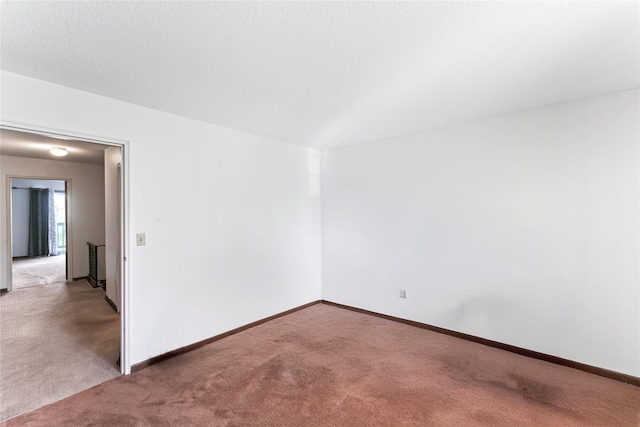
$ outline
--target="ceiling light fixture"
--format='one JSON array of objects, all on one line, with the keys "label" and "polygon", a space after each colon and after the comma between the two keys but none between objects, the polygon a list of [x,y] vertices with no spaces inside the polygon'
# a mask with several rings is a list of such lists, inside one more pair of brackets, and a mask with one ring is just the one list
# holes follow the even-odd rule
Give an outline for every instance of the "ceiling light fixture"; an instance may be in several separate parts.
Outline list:
[{"label": "ceiling light fixture", "polygon": [[64,147],[53,147],[49,150],[52,155],[60,157],[65,156],[68,154],[67,149]]}]

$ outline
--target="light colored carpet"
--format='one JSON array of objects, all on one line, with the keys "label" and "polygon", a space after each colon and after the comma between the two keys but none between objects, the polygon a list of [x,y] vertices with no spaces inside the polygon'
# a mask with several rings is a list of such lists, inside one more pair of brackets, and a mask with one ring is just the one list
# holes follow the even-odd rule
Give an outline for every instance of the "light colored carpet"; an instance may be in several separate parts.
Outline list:
[{"label": "light colored carpet", "polygon": [[24,288],[0,295],[0,422],[57,401],[120,375],[116,362],[119,354],[120,338],[120,318],[104,299],[104,291],[99,288],[94,289],[85,281],[81,281]]},{"label": "light colored carpet", "polygon": [[66,254],[55,256],[30,258],[13,259],[12,276],[12,289],[18,289],[28,287],[47,285],[66,281],[66,268],[65,264],[66,258]]}]

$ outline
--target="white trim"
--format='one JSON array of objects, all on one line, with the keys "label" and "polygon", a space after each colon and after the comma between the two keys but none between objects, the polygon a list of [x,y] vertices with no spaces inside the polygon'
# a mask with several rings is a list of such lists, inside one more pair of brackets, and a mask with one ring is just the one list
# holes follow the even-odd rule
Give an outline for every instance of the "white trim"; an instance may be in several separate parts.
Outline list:
[{"label": "white trim", "polygon": [[12,263],[13,247],[12,224],[12,196],[13,192],[11,190],[11,177],[7,175],[5,176],[6,182],[6,217],[7,255],[7,259],[5,263],[5,275],[7,287],[7,291],[12,291]]},{"label": "white trim", "polygon": [[[125,140],[102,136],[87,134],[75,131],[57,129],[40,126],[32,124],[0,120],[0,129],[4,129],[38,134],[43,136],[68,138],[84,142],[120,147],[122,156],[121,162],[122,172],[121,217],[122,221],[121,236],[121,275],[120,279],[122,296],[121,319],[121,362],[120,367],[121,373],[127,375],[131,373],[130,352],[129,293],[129,264],[127,257],[129,250],[129,240],[128,236],[129,224],[129,141]],[[8,215],[7,222],[10,230],[10,219]],[[11,275],[11,268],[9,268],[7,275]],[[8,238],[8,244],[11,245],[11,238]],[[71,264],[69,264],[70,273],[72,276]],[[10,178],[7,183],[10,187]],[[69,184],[71,180],[65,179]],[[8,198],[12,196],[9,191]]]},{"label": "white trim", "polygon": [[73,132],[59,129],[40,126],[24,123],[4,120],[0,120],[0,128],[3,129],[25,132],[53,138],[68,138],[84,142],[87,142],[113,146],[126,146],[129,142],[125,140],[78,132]]}]

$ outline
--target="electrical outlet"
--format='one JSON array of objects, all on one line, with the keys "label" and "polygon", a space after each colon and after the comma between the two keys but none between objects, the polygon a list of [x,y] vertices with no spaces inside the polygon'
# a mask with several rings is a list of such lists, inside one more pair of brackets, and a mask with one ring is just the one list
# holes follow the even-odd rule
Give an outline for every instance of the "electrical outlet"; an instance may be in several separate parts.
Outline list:
[{"label": "electrical outlet", "polygon": [[146,245],[146,238],[145,233],[138,233],[137,232],[136,237],[137,246],[142,246]]},{"label": "electrical outlet", "polygon": [[407,298],[407,295],[406,290],[402,289],[400,291],[400,297],[403,298]]}]

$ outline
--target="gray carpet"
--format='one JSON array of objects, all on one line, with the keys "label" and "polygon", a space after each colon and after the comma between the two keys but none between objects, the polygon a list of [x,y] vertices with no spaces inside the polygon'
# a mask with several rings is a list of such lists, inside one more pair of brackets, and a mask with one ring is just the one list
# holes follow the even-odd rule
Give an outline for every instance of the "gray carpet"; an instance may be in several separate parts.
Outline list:
[{"label": "gray carpet", "polygon": [[55,256],[31,258],[22,258],[13,260],[12,275],[12,289],[18,289],[28,287],[47,285],[66,281],[66,268],[65,264],[66,258],[66,254]]},{"label": "gray carpet", "polygon": [[0,295],[0,421],[6,420],[77,393],[120,375],[119,370],[115,363],[119,355],[120,337],[120,318],[104,299],[104,291],[99,288],[94,289],[86,281],[81,281],[23,288]]}]

